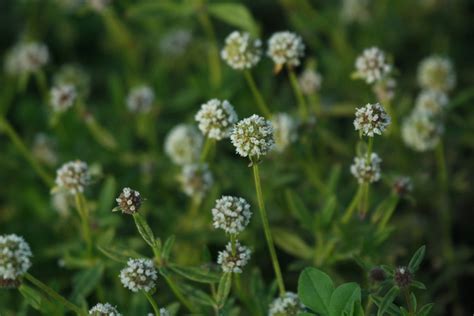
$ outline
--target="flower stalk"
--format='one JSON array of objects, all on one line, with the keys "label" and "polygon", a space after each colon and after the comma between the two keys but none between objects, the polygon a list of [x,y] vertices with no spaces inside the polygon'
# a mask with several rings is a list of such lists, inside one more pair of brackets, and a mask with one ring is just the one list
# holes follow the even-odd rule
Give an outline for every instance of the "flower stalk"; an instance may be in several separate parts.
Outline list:
[{"label": "flower stalk", "polygon": [[306,120],[308,117],[308,107],[305,99],[302,92],[295,73],[293,67],[288,66],[288,74],[292,88],[298,102],[298,106],[300,115],[303,120]]},{"label": "flower stalk", "polygon": [[75,198],[76,208],[80,217],[81,223],[81,227],[84,240],[87,246],[87,253],[90,257],[92,254],[92,240],[90,231],[89,218],[89,210],[87,205],[87,201],[82,193],[79,192],[75,194]]},{"label": "flower stalk", "polygon": [[160,311],[158,306],[156,302],[153,298],[151,294],[146,291],[143,291],[144,294],[152,307],[154,311],[155,316],[160,316]]},{"label": "flower stalk", "polygon": [[249,70],[244,70],[243,72],[248,85],[249,86],[251,90],[257,105],[262,115],[266,117],[266,118],[270,118],[271,116],[271,112],[268,107],[264,99],[256,85],[255,81],[252,74]]}]

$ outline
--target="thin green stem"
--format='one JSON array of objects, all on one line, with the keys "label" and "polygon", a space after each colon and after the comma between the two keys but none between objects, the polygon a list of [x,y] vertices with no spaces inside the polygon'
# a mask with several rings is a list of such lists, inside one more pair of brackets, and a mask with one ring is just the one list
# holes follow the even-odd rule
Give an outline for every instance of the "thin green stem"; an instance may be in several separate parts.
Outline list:
[{"label": "thin green stem", "polygon": [[63,306],[81,316],[86,315],[86,313],[77,306],[66,299],[48,286],[28,273],[27,272],[24,276],[25,280],[26,279],[37,287],[44,292],[53,299],[63,305]]},{"label": "thin green stem", "polygon": [[207,159],[212,148],[215,143],[214,140],[208,137],[206,137],[204,145],[201,152],[200,161],[202,163],[206,162]]},{"label": "thin green stem", "polygon": [[10,124],[4,117],[0,116],[0,129],[4,131],[6,135],[7,135],[18,150],[24,157],[39,176],[48,187],[54,187],[54,181],[52,177],[46,171],[36,159],[33,155],[28,149],[14,129]]},{"label": "thin green stem", "polygon": [[201,12],[199,12],[198,17],[199,21],[205,32],[207,37],[210,44],[210,49],[208,53],[208,58],[210,74],[210,81],[213,87],[215,88],[219,86],[221,81],[221,72],[219,51],[218,47],[215,33],[214,28],[205,8],[202,8]]},{"label": "thin green stem", "polygon": [[183,305],[192,313],[196,313],[196,311],[191,302],[187,300],[185,296],[183,295],[177,285],[171,277],[167,276],[164,277],[168,285],[174,294]]},{"label": "thin green stem", "polygon": [[305,99],[302,92],[294,71],[292,67],[288,67],[288,73],[291,85],[294,93],[298,102],[298,104],[300,115],[303,120],[307,120],[308,116],[308,107]]},{"label": "thin green stem", "polygon": [[271,112],[269,109],[260,92],[256,85],[255,81],[252,74],[249,70],[244,70],[244,75],[249,86],[251,90],[257,105],[262,115],[263,115],[267,118],[271,118]]},{"label": "thin green stem", "polygon": [[86,199],[85,198],[81,192],[75,194],[75,198],[76,208],[80,217],[81,223],[82,232],[85,243],[86,241],[87,249],[87,253],[90,257],[92,254],[92,240],[90,231],[89,218],[89,212]]},{"label": "thin green stem", "polygon": [[151,304],[155,314],[155,316],[160,316],[160,311],[158,305],[154,299],[153,299],[152,295],[145,291],[143,291],[143,292],[148,300],[150,304]]},{"label": "thin green stem", "polygon": [[268,218],[265,207],[261,186],[260,179],[258,164],[253,162],[253,169],[254,179],[256,190],[259,208],[260,213],[266,239],[268,248],[271,256],[272,262],[278,285],[281,296],[285,294],[285,288],[283,279],[275,248],[273,240],[270,229]]},{"label": "thin green stem", "polygon": [[357,190],[351,202],[347,208],[342,218],[342,223],[347,224],[350,220],[352,217],[357,205],[358,205],[359,201],[361,198],[363,191],[362,185],[359,185]]}]

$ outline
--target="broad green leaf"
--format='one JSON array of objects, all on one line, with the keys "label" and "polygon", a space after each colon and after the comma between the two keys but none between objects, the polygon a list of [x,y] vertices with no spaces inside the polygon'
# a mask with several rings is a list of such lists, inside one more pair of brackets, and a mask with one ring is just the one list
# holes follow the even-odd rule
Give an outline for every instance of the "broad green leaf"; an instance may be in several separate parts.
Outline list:
[{"label": "broad green leaf", "polygon": [[197,267],[185,267],[172,264],[168,266],[171,270],[185,278],[196,282],[205,283],[215,283],[219,282],[219,275],[213,272]]},{"label": "broad green leaf", "polygon": [[410,286],[423,290],[426,290],[426,286],[421,282],[417,281],[412,281],[410,284]]},{"label": "broad green leaf", "polygon": [[313,249],[304,241],[296,234],[281,228],[277,228],[272,230],[272,234],[274,238],[276,245],[283,250],[288,253],[298,258],[307,259],[311,258],[313,254]]},{"label": "broad green leaf", "polygon": [[211,15],[216,18],[232,26],[240,28],[248,32],[254,36],[257,36],[259,31],[258,26],[255,21],[250,12],[244,5],[237,3],[213,3],[208,6],[208,10]]},{"label": "broad green leaf", "polygon": [[[392,303],[390,303],[386,311],[386,313],[387,313],[392,316],[400,316],[401,314],[401,313],[398,307]],[[383,298],[378,296],[370,296],[370,300],[371,298],[374,302],[376,306],[380,308]]]},{"label": "broad green leaf", "polygon": [[359,285],[356,283],[345,283],[336,288],[332,294],[330,299],[329,310],[329,316],[340,316],[344,312],[350,313],[356,301],[360,302],[361,298],[361,291]]},{"label": "broad green leaf", "polygon": [[71,295],[71,301],[77,302],[81,297],[86,298],[96,286],[100,281],[102,277],[104,269],[103,265],[99,265],[80,272],[74,279],[73,291]]},{"label": "broad green leaf", "polygon": [[216,303],[217,301],[218,306],[223,306],[230,292],[232,280],[232,274],[230,273],[224,273],[221,277],[220,282],[219,280],[218,290],[216,298]]},{"label": "broad green leaf", "polygon": [[22,295],[30,306],[37,310],[41,310],[42,301],[42,297],[40,293],[36,290],[24,284],[22,284],[19,288],[19,290]]},{"label": "broad green leaf", "polygon": [[426,248],[424,245],[418,249],[412,257],[409,263],[408,268],[412,273],[415,273],[418,269],[424,257]]},{"label": "broad green leaf", "polygon": [[329,307],[332,294],[334,290],[334,286],[333,282],[329,276],[323,272],[315,268],[305,268],[299,277],[298,286],[298,295],[303,304],[315,312],[320,313],[325,315],[329,315]]},{"label": "broad green leaf", "polygon": [[140,234],[145,241],[150,247],[154,247],[156,242],[155,239],[154,235],[145,218],[138,213],[134,213],[133,216],[135,223]]},{"label": "broad green leaf", "polygon": [[434,303],[429,303],[420,308],[420,309],[417,314],[417,316],[426,316],[430,315],[431,310],[434,305]]},{"label": "broad green leaf", "polygon": [[365,313],[363,308],[362,305],[361,301],[354,301],[354,303],[350,313],[349,312],[349,316],[365,316]]},{"label": "broad green leaf", "polygon": [[382,299],[380,303],[378,311],[377,316],[383,316],[384,314],[389,308],[392,303],[398,295],[400,291],[401,290],[397,287],[395,286],[390,289]]}]

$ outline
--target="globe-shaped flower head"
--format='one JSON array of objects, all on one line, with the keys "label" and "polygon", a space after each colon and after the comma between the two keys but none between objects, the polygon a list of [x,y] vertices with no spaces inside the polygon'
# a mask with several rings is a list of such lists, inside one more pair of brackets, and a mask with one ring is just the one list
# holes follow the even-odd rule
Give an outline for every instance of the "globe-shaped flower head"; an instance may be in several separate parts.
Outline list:
[{"label": "globe-shaped flower head", "polygon": [[259,39],[253,39],[247,32],[241,32],[235,31],[228,35],[225,41],[225,45],[221,52],[222,59],[226,61],[229,66],[237,70],[242,70],[249,69],[256,65],[260,60],[262,52],[261,48],[262,44]]},{"label": "globe-shaped flower head", "polygon": [[370,47],[372,48],[365,49],[362,53],[356,60],[355,64],[356,70],[356,76],[366,81],[366,83],[371,84],[384,78],[391,71],[392,67],[388,62],[384,52],[376,47]]},{"label": "globe-shaped flower head", "polygon": [[272,124],[274,131],[275,148],[278,152],[282,152],[292,143],[297,140],[297,132],[298,124],[296,120],[288,114],[284,113],[279,113],[272,116]]},{"label": "globe-shaped flower head", "polygon": [[418,111],[430,115],[440,115],[444,110],[447,106],[449,101],[447,96],[445,93],[433,90],[426,90],[421,92],[416,101],[415,111]]},{"label": "globe-shaped flower head", "polygon": [[252,213],[250,210],[250,206],[245,199],[239,197],[227,196],[223,196],[217,200],[215,206],[212,210],[213,222],[213,227],[223,229],[226,233],[234,235],[242,232],[249,223]]},{"label": "globe-shaped flower head", "polygon": [[25,73],[31,73],[35,72],[39,70],[48,63],[49,59],[49,52],[47,46],[42,43],[36,42],[22,42],[13,47],[7,56],[5,66],[7,73],[14,75],[19,75]]},{"label": "globe-shaped flower head", "polygon": [[76,89],[73,85],[66,84],[62,85],[55,86],[51,89],[50,96],[50,104],[52,108],[55,112],[63,112],[72,107],[77,97]]},{"label": "globe-shaped flower head", "polygon": [[189,164],[197,161],[199,157],[203,140],[202,134],[193,126],[185,124],[179,124],[170,131],[167,136],[165,142],[165,152],[175,164],[182,165]]},{"label": "globe-shaped flower head", "polygon": [[121,270],[120,275],[120,279],[124,287],[127,288],[133,292],[137,292],[143,289],[145,292],[149,292],[154,289],[156,285],[157,273],[156,269],[152,260],[148,259],[129,259],[127,263],[127,267]]},{"label": "globe-shaped flower head", "polygon": [[224,250],[219,252],[218,257],[217,263],[221,265],[222,270],[226,273],[242,273],[243,269],[246,265],[250,259],[251,253],[250,249],[246,246],[242,246],[238,240],[235,243],[235,253],[233,253],[232,244],[233,243],[229,242]]},{"label": "globe-shaped flower head", "polygon": [[350,168],[350,170],[354,177],[357,179],[360,184],[365,183],[370,183],[378,181],[381,177],[380,164],[382,160],[376,153],[371,153],[369,161],[366,156],[355,157],[353,163]]},{"label": "globe-shaped flower head", "polygon": [[29,246],[23,238],[14,234],[8,235],[0,235],[0,287],[18,287],[20,283],[18,279],[31,267],[31,263],[30,258],[33,256]]},{"label": "globe-shaped flower head", "polygon": [[298,80],[301,90],[304,94],[309,95],[313,94],[320,90],[322,81],[322,78],[321,74],[312,69],[308,68],[306,68],[299,77]]},{"label": "globe-shaped flower head", "polygon": [[78,160],[74,160],[76,161],[71,161],[64,164],[57,170],[57,174],[55,182],[59,189],[63,189],[71,194],[76,194],[80,192],[83,192],[85,187],[90,183],[90,176],[88,166],[85,162]]},{"label": "globe-shaped flower head", "polygon": [[290,67],[294,67],[299,66],[304,55],[305,46],[300,36],[294,33],[287,31],[273,33],[268,42],[268,49],[267,54],[273,61],[276,65],[276,69],[277,73],[285,64]]},{"label": "globe-shaped flower head", "polygon": [[155,96],[153,90],[148,86],[140,86],[132,89],[127,97],[126,102],[128,108],[131,112],[140,113],[144,113],[149,112],[153,104]]},{"label": "globe-shaped flower head", "polygon": [[381,135],[386,129],[389,125],[391,121],[390,116],[386,112],[384,108],[378,103],[374,104],[367,104],[366,106],[356,109],[355,118],[353,123],[356,131],[360,131],[361,135],[372,137],[376,134]]},{"label": "globe-shaped flower head", "polygon": [[256,158],[257,160],[262,156],[266,155],[273,148],[275,143],[273,135],[273,130],[271,122],[255,114],[238,122],[234,127],[230,136],[232,144],[235,146],[237,153],[243,157],[248,157],[252,160]]},{"label": "globe-shaped flower head", "polygon": [[227,100],[221,101],[217,99],[213,99],[202,105],[200,110],[196,114],[195,118],[202,133],[211,139],[220,140],[229,136],[233,126],[237,122],[238,118],[236,113],[232,105]]},{"label": "globe-shaped flower head", "polygon": [[121,316],[121,315],[115,307],[108,303],[102,304],[103,303],[99,303],[92,307],[89,311],[89,315],[96,316]]},{"label": "globe-shaped flower head", "polygon": [[297,294],[290,292],[286,292],[284,295],[277,298],[271,303],[269,307],[269,311],[268,316],[296,316],[300,314],[300,313],[304,311],[304,305],[300,301]]},{"label": "globe-shaped flower head", "polygon": [[133,214],[138,212],[141,206],[142,202],[142,200],[141,196],[139,192],[134,190],[127,187],[122,189],[122,191],[119,196],[116,200],[117,204],[118,204],[117,209],[121,210],[123,214],[124,213],[129,214]]},{"label": "globe-shaped flower head", "polygon": [[401,132],[402,138],[407,146],[417,151],[421,152],[433,149],[439,143],[443,130],[443,126],[438,116],[427,114],[416,110],[402,122]]},{"label": "globe-shaped flower head", "polygon": [[191,197],[195,197],[201,199],[208,191],[212,187],[214,180],[211,172],[207,164],[201,164],[198,163],[194,164],[190,164],[183,166],[181,173],[179,177],[179,181],[185,194]]},{"label": "globe-shaped flower head", "polygon": [[422,88],[444,92],[448,92],[453,89],[456,83],[456,75],[454,71],[452,63],[449,59],[438,56],[432,56],[423,60],[420,64],[418,70],[418,80],[419,84]]}]

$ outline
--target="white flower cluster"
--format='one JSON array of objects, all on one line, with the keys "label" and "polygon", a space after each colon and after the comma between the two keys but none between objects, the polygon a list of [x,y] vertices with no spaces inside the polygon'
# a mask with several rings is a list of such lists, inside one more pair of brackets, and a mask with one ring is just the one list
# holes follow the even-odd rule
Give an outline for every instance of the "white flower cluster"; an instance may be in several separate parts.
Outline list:
[{"label": "white flower cluster", "polygon": [[397,84],[396,80],[390,77],[388,77],[383,79],[376,82],[373,87],[373,90],[377,97],[382,103],[385,102],[390,102],[395,96],[395,91]]},{"label": "white flower cluster", "polygon": [[202,198],[207,191],[212,187],[214,180],[211,172],[209,169],[207,164],[197,164],[192,164],[184,165],[182,169],[181,173],[179,177],[179,181],[185,194],[192,197]]},{"label": "white flower cluster", "polygon": [[22,237],[14,234],[8,235],[0,235],[0,286],[17,286],[18,278],[27,272],[27,271],[31,266],[30,258],[33,256],[29,246]]},{"label": "white flower cluster", "polygon": [[18,44],[12,48],[7,57],[5,67],[8,74],[15,75],[19,75],[25,73],[31,73],[37,71],[49,62],[49,52],[47,47],[45,44],[37,42],[24,42]]},{"label": "white flower cluster", "polygon": [[140,193],[138,191],[125,187],[122,191],[118,198],[116,198],[116,202],[118,203],[118,208],[123,212],[121,213],[132,214],[138,212],[141,206],[142,200]]},{"label": "white flower cluster", "polygon": [[252,213],[250,210],[250,206],[245,199],[239,197],[227,196],[223,196],[217,200],[215,206],[212,210],[213,221],[213,225],[216,229],[220,228],[229,234],[235,235],[243,231],[249,223]]},{"label": "white flower cluster", "polygon": [[391,121],[390,116],[386,112],[384,108],[378,103],[374,104],[368,104],[363,107],[356,109],[355,118],[353,123],[356,131],[360,131],[362,135],[372,137],[376,134],[381,135],[386,129],[389,125]]},{"label": "white flower cluster", "polygon": [[133,292],[137,292],[141,290],[148,292],[154,289],[156,285],[157,271],[152,260],[148,259],[129,259],[127,263],[127,267],[121,270],[120,275],[120,279],[124,287],[127,288]]},{"label": "white flower cluster", "polygon": [[341,18],[344,22],[348,23],[353,22],[357,22],[362,23],[367,21],[370,17],[369,10],[369,0],[343,0],[342,3],[341,14]]},{"label": "white flower cluster", "polygon": [[201,108],[195,116],[195,118],[202,133],[208,137],[213,139],[220,140],[229,136],[233,126],[237,122],[238,118],[233,106],[226,100],[222,101],[216,99],[212,99],[206,103],[202,104]]},{"label": "white flower cluster", "polygon": [[149,112],[153,104],[155,97],[153,90],[148,86],[139,86],[132,89],[129,93],[127,97],[126,102],[128,108],[131,112],[140,113],[144,113]]},{"label": "white flower cluster", "polygon": [[281,66],[285,64],[289,66],[295,67],[300,65],[300,60],[304,55],[305,46],[300,36],[294,33],[287,31],[277,32],[272,35],[268,41],[268,49],[267,54],[273,61],[277,65]]},{"label": "white flower cluster", "polygon": [[262,44],[259,39],[253,39],[247,32],[241,32],[235,31],[228,35],[225,41],[225,45],[221,52],[221,58],[226,61],[229,66],[237,70],[242,70],[249,69],[256,65],[260,61],[262,52],[261,48]]},{"label": "white flower cluster", "polygon": [[439,142],[444,129],[441,121],[438,116],[431,115],[418,111],[414,111],[402,122],[401,132],[402,138],[406,145],[415,150],[421,152],[433,149]]},{"label": "white flower cluster", "polygon": [[203,141],[203,135],[193,126],[185,124],[179,124],[172,129],[168,134],[165,141],[165,152],[175,164],[181,165],[193,163],[198,160],[200,154]]},{"label": "white flower cluster", "polygon": [[117,308],[108,303],[102,304],[103,303],[99,303],[92,307],[89,311],[89,315],[96,316],[120,316],[122,315],[118,312]]},{"label": "white flower cluster", "polygon": [[282,152],[292,143],[297,140],[297,133],[298,123],[293,117],[288,114],[284,113],[278,113],[274,114],[271,120],[273,128],[274,137],[275,143],[275,148],[277,152]]},{"label": "white flower cluster", "polygon": [[358,181],[360,184],[365,183],[370,183],[378,181],[381,177],[381,173],[380,164],[382,160],[376,153],[371,153],[370,158],[370,162],[366,156],[355,157],[353,163],[350,168],[350,170],[353,175]]},{"label": "white flower cluster", "polygon": [[63,112],[73,106],[75,101],[77,97],[76,89],[73,85],[67,84],[55,86],[51,88],[50,95],[50,104],[52,108],[55,112]]},{"label": "white flower cluster", "polygon": [[235,125],[230,137],[232,143],[235,147],[237,153],[243,157],[248,157],[252,159],[254,157],[258,158],[265,155],[273,149],[275,141],[273,135],[273,130],[271,122],[260,116],[254,114],[251,116],[240,121]]},{"label": "white flower cluster", "polygon": [[185,29],[177,29],[169,32],[162,37],[159,44],[160,49],[161,53],[170,57],[177,57],[185,53],[188,47],[192,40],[192,34],[189,30]]},{"label": "white flower cluster", "polygon": [[90,77],[86,71],[81,67],[77,65],[71,64],[67,64],[62,66],[58,72],[54,75],[53,82],[55,86],[70,85],[74,86],[75,89],[78,96],[84,98],[88,96],[90,88]]},{"label": "white flower cluster", "polygon": [[322,81],[322,78],[321,74],[314,70],[309,68],[306,68],[299,77],[298,79],[301,90],[304,94],[309,95],[313,94],[320,90]]},{"label": "white flower cluster", "polygon": [[222,269],[225,273],[242,273],[243,269],[246,265],[250,259],[251,253],[250,249],[246,246],[242,246],[239,241],[235,241],[234,250],[233,252],[232,242],[229,242],[224,250],[219,252],[218,257],[217,263],[221,265]]},{"label": "white flower cluster", "polygon": [[449,59],[438,56],[432,56],[423,60],[420,64],[418,70],[418,80],[419,84],[422,88],[430,90],[434,90],[444,92],[448,92],[453,89],[456,83],[456,75],[454,71],[452,63]]},{"label": "white flower cluster", "polygon": [[277,298],[271,303],[269,307],[269,311],[268,316],[296,316],[300,314],[300,313],[304,311],[304,305],[300,301],[297,294],[291,292],[287,292],[282,296]]},{"label": "white flower cluster", "polygon": [[355,64],[357,76],[365,80],[369,85],[384,78],[391,71],[392,67],[387,61],[385,53],[376,47],[370,47],[372,48],[365,49],[362,53],[356,60]]},{"label": "white flower cluster", "polygon": [[35,135],[34,142],[32,148],[32,152],[35,157],[36,158],[43,163],[48,164],[46,165],[52,166],[56,165],[58,160],[57,153],[55,149],[56,142],[50,137],[43,133],[39,133]]},{"label": "white flower cluster", "polygon": [[429,115],[441,115],[444,110],[447,106],[449,101],[447,96],[445,93],[433,90],[425,90],[420,93],[416,101],[415,111]]},{"label": "white flower cluster", "polygon": [[74,160],[76,161],[71,161],[64,164],[58,169],[55,182],[59,189],[64,189],[71,194],[75,194],[81,192],[83,192],[85,187],[89,184],[90,180],[90,176],[88,167],[87,163],[79,160]]},{"label": "white flower cluster", "polygon": [[413,184],[411,178],[406,176],[398,176],[393,183],[393,189],[396,194],[400,196],[404,196],[412,192],[413,190]]}]

